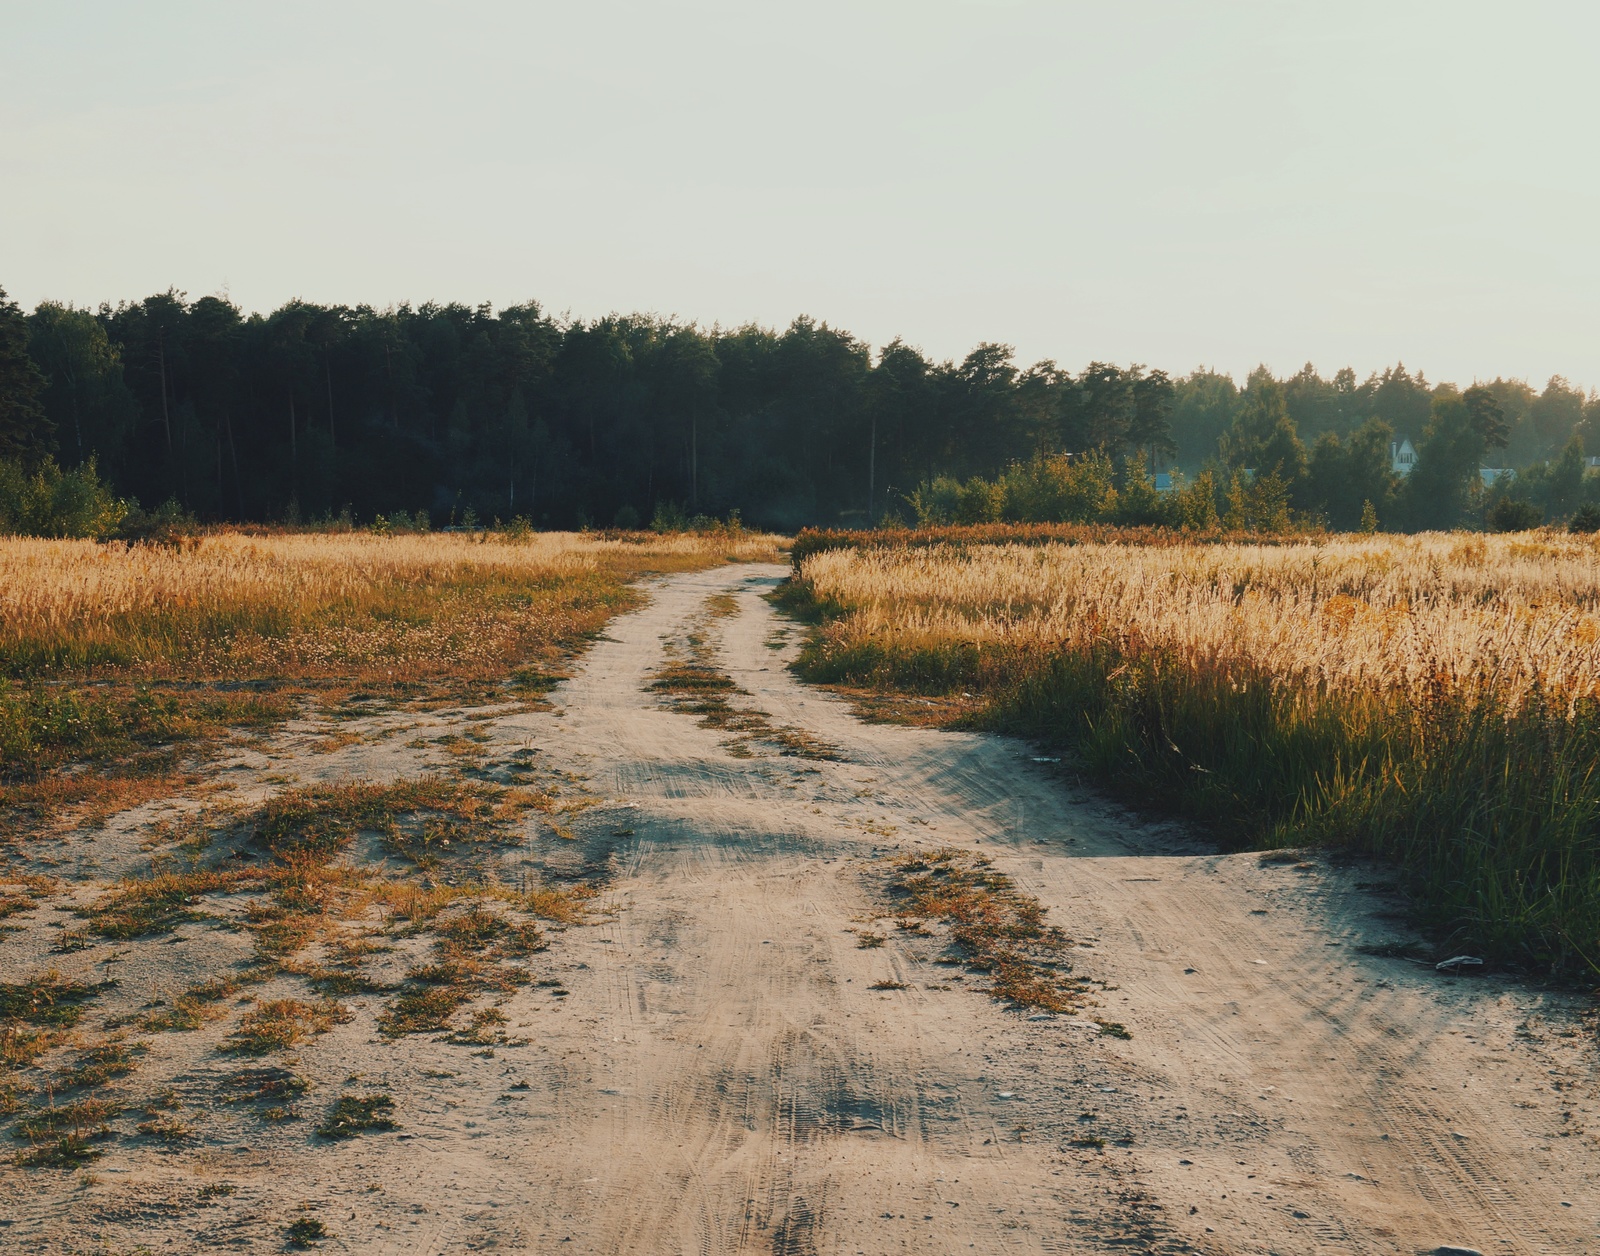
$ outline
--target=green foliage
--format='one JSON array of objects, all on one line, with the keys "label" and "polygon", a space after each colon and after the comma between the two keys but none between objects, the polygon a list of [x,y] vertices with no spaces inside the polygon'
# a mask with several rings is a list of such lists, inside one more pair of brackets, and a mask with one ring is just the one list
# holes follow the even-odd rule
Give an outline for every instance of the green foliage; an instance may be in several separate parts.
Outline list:
[{"label": "green foliage", "polygon": [[115,498],[99,478],[94,459],[64,473],[51,459],[41,460],[31,472],[18,461],[0,461],[0,533],[50,537],[103,539],[117,532],[130,510],[127,504]]},{"label": "green foliage", "polygon": [[0,983],[0,1025],[29,1025],[60,1029],[71,1028],[82,1016],[85,1003],[99,995],[113,983],[88,984],[69,981],[52,972],[41,978],[17,984]]},{"label": "green foliage", "polygon": [[404,510],[397,510],[390,515],[376,514],[368,530],[377,535],[416,534],[427,534],[431,529],[431,522],[427,511],[421,510],[411,513]]},{"label": "green foliage", "polygon": [[667,500],[661,500],[656,503],[651,523],[651,530],[659,534],[663,534],[687,530],[689,521],[688,517],[679,503]]},{"label": "green foliage", "polygon": [[54,426],[41,402],[48,383],[30,353],[28,324],[17,305],[0,288],[0,462],[16,462],[30,470],[45,461],[54,450]]},{"label": "green foliage", "polygon": [[323,1222],[315,1218],[301,1217],[289,1225],[284,1232],[285,1239],[292,1248],[303,1249],[332,1236]]},{"label": "green foliage", "polygon": [[1396,478],[1391,470],[1390,444],[1394,437],[1393,429],[1380,420],[1369,420],[1344,439],[1334,432],[1324,432],[1313,446],[1301,495],[1305,508],[1324,517],[1330,527],[1340,531],[1360,528],[1368,506],[1376,516],[1389,516],[1396,491]]},{"label": "green foliage", "polygon": [[1600,504],[1586,503],[1575,512],[1568,524],[1569,530],[1574,533],[1591,534],[1600,531]]},{"label": "green foliage", "polygon": [[16,1163],[23,1167],[67,1169],[78,1169],[103,1155],[103,1148],[97,1145],[87,1136],[79,1134],[70,1134],[36,1143],[16,1155]]},{"label": "green foliage", "polygon": [[1528,530],[1539,526],[1543,516],[1539,508],[1530,502],[1507,496],[1497,498],[1486,514],[1486,522],[1493,532],[1512,532]]},{"label": "green foliage", "polygon": [[1274,472],[1263,475],[1253,475],[1241,470],[1233,473],[1227,495],[1227,510],[1223,522],[1226,529],[1233,531],[1274,533],[1286,531],[1289,527],[1288,487],[1282,478]]},{"label": "green foliage", "polygon": [[1213,533],[1221,528],[1217,505],[1217,489],[1214,473],[1208,468],[1201,471],[1192,484],[1179,484],[1171,495],[1173,523],[1187,531],[1202,533]]},{"label": "green foliage", "polygon": [[1231,427],[1222,437],[1221,450],[1225,462],[1235,470],[1250,470],[1262,477],[1273,475],[1286,486],[1294,486],[1306,471],[1306,454],[1288,410],[1283,388],[1264,367],[1259,367],[1250,377]]},{"label": "green foliage", "polygon": [[1430,418],[1418,450],[1418,460],[1404,485],[1404,509],[1413,527],[1443,529],[1461,525],[1481,491],[1479,469],[1488,450],[1482,424],[1460,395],[1442,390],[1432,401]]},{"label": "green foliage", "polygon": [[[1390,503],[1381,443],[1359,434],[1373,422],[1420,443],[1436,398],[1455,396],[1484,451],[1506,447],[1508,465],[1538,465],[1600,422],[1600,402],[1556,375],[1540,390],[1502,379],[1457,393],[1397,364],[1360,381],[1347,367],[1325,380],[1309,365],[1282,381],[1259,368],[1243,384],[1209,369],[1178,378],[1141,366],[1092,362],[1073,373],[1048,360],[1023,365],[1008,346],[986,341],[958,360],[935,361],[897,339],[876,353],[850,333],[802,316],[786,328],[710,328],[635,313],[577,322],[551,317],[532,302],[496,311],[487,306],[320,307],[296,300],[268,314],[248,316],[224,298],[166,292],[92,312],[45,301],[26,317],[0,298],[0,459],[20,460],[31,477],[57,445],[64,469],[96,464],[113,499],[166,503],[192,518],[274,521],[357,519],[389,532],[424,528],[427,512],[455,523],[523,518],[538,529],[609,521],[626,531],[649,519],[666,532],[738,511],[779,530],[880,519],[907,495],[920,501],[923,521],[975,525],[1001,519],[1106,520],[1117,513],[1020,505],[987,492],[1039,455],[1105,456],[1125,494],[1124,461],[1153,474],[1170,457],[1192,476],[1210,460],[1282,478],[1294,510],[1351,528],[1369,499],[1387,526],[1456,524],[1478,517],[1470,493],[1437,503],[1433,489]],[[62,509],[40,513],[50,534],[146,536],[144,522],[96,525]],[[1162,517],[1135,483],[1121,518]],[[1464,484],[1441,445],[1430,454],[1446,481]],[[1327,435],[1338,442],[1320,460],[1305,449]],[[1542,502],[1553,519],[1578,505]]]},{"label": "green foliage", "polygon": [[398,1124],[391,1117],[394,1107],[393,1099],[384,1093],[362,1096],[344,1095],[337,1099],[322,1124],[317,1127],[316,1133],[325,1138],[337,1140],[350,1138],[369,1131],[386,1131],[396,1129]]}]

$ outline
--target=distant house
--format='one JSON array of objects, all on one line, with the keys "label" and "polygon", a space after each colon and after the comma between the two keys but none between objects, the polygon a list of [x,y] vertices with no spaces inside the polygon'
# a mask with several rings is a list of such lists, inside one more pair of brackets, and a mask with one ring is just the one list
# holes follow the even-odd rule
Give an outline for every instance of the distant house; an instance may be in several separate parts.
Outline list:
[{"label": "distant house", "polygon": [[1154,488],[1157,493],[1168,493],[1174,490],[1173,478],[1171,472],[1157,472],[1154,478]]},{"label": "distant house", "polygon": [[1404,438],[1397,443],[1391,443],[1391,469],[1394,475],[1405,477],[1410,474],[1417,461],[1417,452],[1409,439]]},{"label": "distant house", "polygon": [[1484,488],[1489,489],[1494,487],[1497,482],[1509,484],[1516,478],[1516,470],[1511,468],[1500,468],[1480,467],[1480,477]]}]

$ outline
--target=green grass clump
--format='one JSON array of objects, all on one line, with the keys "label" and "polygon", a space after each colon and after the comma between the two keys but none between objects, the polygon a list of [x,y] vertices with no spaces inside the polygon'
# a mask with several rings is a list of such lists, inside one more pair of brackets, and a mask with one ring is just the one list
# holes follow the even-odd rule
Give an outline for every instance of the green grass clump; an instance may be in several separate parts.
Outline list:
[{"label": "green grass clump", "polygon": [[395,998],[378,1017],[379,1028],[386,1036],[395,1037],[416,1033],[438,1032],[450,1029],[450,1018],[474,996],[474,990],[461,986],[441,986],[428,988],[407,990]]},{"label": "green grass clump", "polygon": [[60,1029],[71,1028],[81,1017],[86,1003],[114,984],[110,981],[92,984],[68,981],[52,970],[43,977],[24,983],[0,983],[0,1024],[42,1026]]},{"label": "green grass clump", "polygon": [[299,1249],[304,1249],[323,1239],[332,1237],[323,1222],[317,1219],[301,1217],[287,1227],[284,1232],[285,1238],[290,1246]]},{"label": "green grass clump", "polygon": [[124,939],[169,932],[180,924],[206,918],[198,908],[205,894],[227,893],[237,888],[246,875],[237,871],[196,869],[182,872],[164,872],[145,878],[129,878],[105,894],[85,912],[92,932],[106,938]]},{"label": "green grass clump", "polygon": [[111,1040],[82,1050],[71,1064],[57,1071],[59,1089],[91,1088],[100,1086],[113,1079],[127,1076],[138,1068],[138,1060],[149,1049],[146,1043]]},{"label": "green grass clump", "polygon": [[82,1135],[65,1135],[58,1138],[34,1144],[15,1155],[15,1163],[22,1167],[71,1169],[80,1168],[102,1155],[104,1150]]},{"label": "green grass clump", "polygon": [[291,1047],[304,1040],[328,1032],[335,1024],[351,1019],[348,1011],[334,1001],[324,999],[314,1003],[293,999],[281,999],[260,1004],[242,1017],[239,1026],[229,1037],[221,1049],[231,1054],[250,1056],[262,1056]]},{"label": "green grass clump", "polygon": [[266,1111],[285,1113],[292,1111],[288,1106],[311,1088],[308,1081],[287,1069],[275,1067],[243,1069],[225,1080],[226,1101],[233,1104],[268,1104]]},{"label": "green grass clump", "polygon": [[33,1108],[19,1118],[14,1129],[17,1135],[34,1141],[48,1140],[67,1132],[84,1137],[105,1132],[109,1118],[119,1110],[119,1104],[109,1099],[84,1098],[70,1103]]},{"label": "green grass clump", "polygon": [[398,1127],[389,1114],[394,1110],[393,1100],[387,1094],[371,1094],[364,1096],[343,1095],[335,1102],[322,1124],[317,1127],[315,1132],[324,1138],[337,1140],[351,1138],[369,1131],[388,1131]]}]

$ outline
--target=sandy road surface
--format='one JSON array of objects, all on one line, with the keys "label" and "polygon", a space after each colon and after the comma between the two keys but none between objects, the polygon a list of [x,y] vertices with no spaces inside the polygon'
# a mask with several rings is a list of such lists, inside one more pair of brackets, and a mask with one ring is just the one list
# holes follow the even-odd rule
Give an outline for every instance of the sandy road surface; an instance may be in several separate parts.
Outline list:
[{"label": "sandy road surface", "polygon": [[[1454,1242],[1488,1251],[1570,1253],[1600,1248],[1600,1163],[1592,1044],[1572,1034],[1571,1010],[1544,996],[1363,954],[1357,946],[1396,938],[1398,927],[1359,873],[1186,852],[1174,833],[1143,827],[1077,793],[1021,746],[1004,740],[861,724],[841,704],[796,683],[769,642],[777,622],[760,597],[777,573],[720,571],[663,583],[650,609],[617,624],[561,698],[564,752],[635,817],[616,850],[618,915],[600,934],[573,941],[590,967],[569,978],[574,1000],[570,1059],[537,1152],[518,1152],[536,1235],[595,1251],[732,1252],[1046,1251],[1409,1252]],[[862,951],[846,928],[868,908],[860,858],[917,843],[976,845],[1051,907],[1052,919],[1093,944],[1079,968],[1118,986],[1103,1002],[1134,1034],[1121,1042],[1073,1019],[1032,1020],[958,988],[909,939]],[[775,721],[808,729],[845,752],[840,763],[729,756],[719,733],[653,707],[643,688],[663,646],[714,592],[732,588],[741,613],[715,622],[727,671]],[[888,977],[912,988],[884,995],[866,987]],[[1105,1149],[1071,1147],[1091,1126]]]},{"label": "sandy road surface", "polygon": [[[148,1212],[136,1230],[156,1251],[274,1250],[268,1219],[290,1199],[313,1199],[337,1236],[328,1249],[427,1256],[486,1249],[517,1252],[842,1254],[996,1252],[1416,1253],[1450,1242],[1497,1254],[1600,1252],[1600,1126],[1595,1045],[1566,1000],[1487,979],[1455,978],[1358,949],[1406,937],[1373,872],[1205,853],[1171,828],[1144,825],[1082,793],[1023,745],[1003,739],[862,724],[841,702],[800,685],[782,666],[798,639],[760,598],[783,572],[742,566],[658,581],[647,608],[617,621],[555,698],[557,714],[514,714],[481,725],[501,748],[533,746],[604,799],[574,824],[577,840],[539,839],[545,866],[606,877],[608,916],[564,935],[549,961],[569,996],[532,987],[506,1005],[529,1044],[423,1071],[428,1044],[375,1045],[366,1011],[319,1044],[321,1075],[366,1069],[395,1095],[406,1136],[366,1139],[334,1161],[292,1130],[213,1153],[210,1168],[245,1184],[232,1213],[198,1225]],[[964,845],[989,853],[1080,943],[1078,971],[1108,983],[1099,1015],[1127,1025],[1131,1039],[1104,1036],[1086,1017],[1030,1017],[995,1004],[908,935],[862,950],[854,931],[873,913],[872,860],[917,845]],[[645,686],[664,654],[718,593],[733,593],[738,612],[709,621],[720,662],[749,696],[734,700],[837,746],[839,762],[730,751],[726,735],[661,707]],[[0,1246],[59,1229],[76,1205],[63,1202],[0,1235]],[[324,772],[379,770],[351,759]],[[144,1193],[171,1188],[146,1171]]]}]

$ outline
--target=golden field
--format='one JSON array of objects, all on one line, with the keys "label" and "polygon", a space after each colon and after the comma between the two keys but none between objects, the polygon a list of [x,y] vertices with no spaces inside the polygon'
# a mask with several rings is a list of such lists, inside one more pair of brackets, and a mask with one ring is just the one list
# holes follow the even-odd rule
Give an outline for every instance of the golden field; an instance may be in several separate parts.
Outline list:
[{"label": "golden field", "polygon": [[625,539],[578,533],[535,533],[521,539],[487,533],[380,536],[363,533],[258,534],[223,531],[177,547],[16,538],[0,539],[0,659],[14,674],[93,669],[156,675],[180,668],[184,677],[257,675],[264,671],[318,674],[376,669],[396,676],[446,670],[458,676],[504,662],[507,649],[563,629],[559,622],[583,602],[610,598],[634,575],[776,556],[776,538],[757,534],[641,534]]},{"label": "golden field", "polygon": [[1416,694],[1441,686],[1462,691],[1488,689],[1515,707],[1535,685],[1573,700],[1600,694],[1600,548],[1591,538],[1562,535],[1471,536],[1428,534],[1278,545],[1204,544],[1156,547],[1103,544],[830,550],[808,557],[800,572],[819,600],[848,608],[826,631],[837,647],[884,640],[900,650],[961,644],[1032,651],[1075,650],[1105,643],[1127,653],[1158,652],[1186,667],[1234,660],[1257,667],[1276,684],[1329,692],[1395,690]]}]

